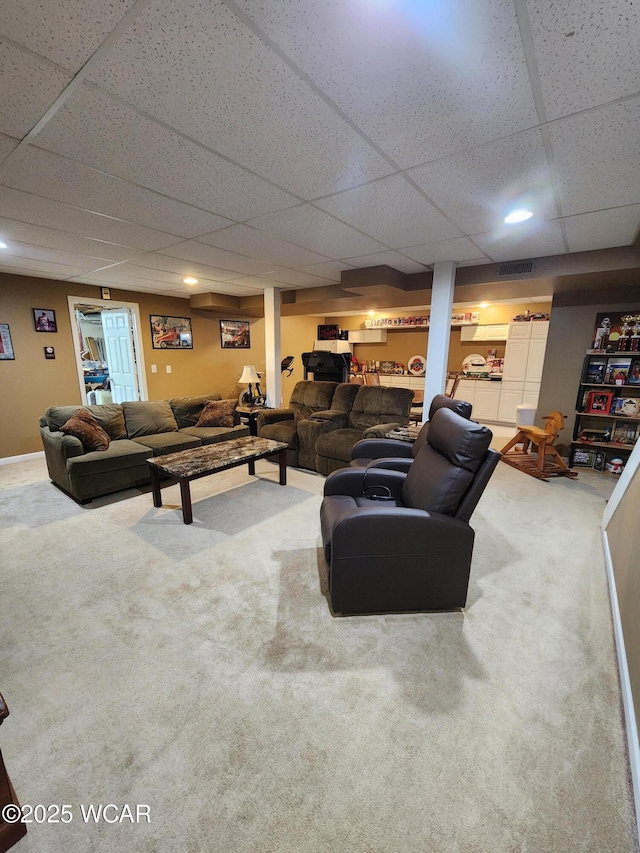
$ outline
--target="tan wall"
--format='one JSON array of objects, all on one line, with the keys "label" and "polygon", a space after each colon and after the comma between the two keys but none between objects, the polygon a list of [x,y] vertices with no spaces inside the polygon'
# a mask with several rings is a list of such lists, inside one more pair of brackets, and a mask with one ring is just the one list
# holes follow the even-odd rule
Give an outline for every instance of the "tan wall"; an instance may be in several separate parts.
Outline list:
[{"label": "tan wall", "polygon": [[636,715],[636,724],[640,729],[640,620],[637,615],[640,611],[640,566],[638,560],[640,549],[640,527],[638,523],[638,508],[640,504],[640,469],[638,467],[607,527],[608,542],[610,548],[627,659]]},{"label": "tan wall", "polygon": [[[419,329],[388,329],[387,343],[371,344],[354,344],[354,354],[359,361],[391,360],[406,365],[413,355],[426,355],[428,338],[428,331]],[[486,357],[490,348],[495,348],[499,357],[504,357],[505,342],[460,342],[460,328],[453,328],[451,332],[448,363],[448,370],[459,370],[465,358],[470,354],[479,353]],[[531,309],[531,303],[524,305],[496,305],[479,310],[481,324],[507,323],[515,316]],[[361,315],[332,318],[326,322],[336,322],[342,329],[362,329],[367,315]],[[414,316],[416,312],[378,313],[375,317],[387,317]],[[550,304],[536,304],[536,311],[547,313],[551,310]],[[429,310],[425,308],[424,313],[428,314]]]},{"label": "tan wall", "polygon": [[[100,299],[100,287],[45,279],[0,274],[0,322],[9,323],[15,355],[15,361],[0,361],[0,458],[43,450],[37,426],[39,418],[49,405],[79,404],[81,400],[67,299],[67,295]],[[119,301],[138,303],[141,317],[144,360],[149,399],[163,399],[212,391],[229,397],[237,391],[237,382],[245,363],[254,363],[259,371],[265,371],[264,319],[251,319],[251,348],[243,350],[222,350],[220,344],[219,317],[203,311],[191,310],[189,300],[111,288],[111,303]],[[282,353],[295,355],[295,373],[285,384],[285,400],[288,400],[294,382],[303,377],[300,353],[312,349],[318,318],[290,317],[282,320]],[[194,348],[190,350],[152,350],[149,314],[191,317]],[[58,333],[39,333],[34,331],[32,308],[55,309]],[[56,360],[44,360],[44,345],[55,346]],[[157,373],[151,373],[150,364],[157,364]],[[171,365],[172,373],[166,374],[166,365]]]}]

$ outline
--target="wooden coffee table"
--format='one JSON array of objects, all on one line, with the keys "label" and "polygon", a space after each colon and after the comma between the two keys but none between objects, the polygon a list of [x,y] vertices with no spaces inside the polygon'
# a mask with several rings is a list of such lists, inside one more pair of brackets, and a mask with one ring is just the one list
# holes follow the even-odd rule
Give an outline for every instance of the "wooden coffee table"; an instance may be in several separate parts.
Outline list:
[{"label": "wooden coffee table", "polygon": [[184,524],[189,524],[193,522],[190,481],[244,464],[248,464],[249,475],[255,475],[255,461],[278,454],[280,486],[286,485],[286,443],[251,436],[203,446],[148,459],[154,506],[161,507],[160,474],[164,473],[180,484],[181,498]]}]

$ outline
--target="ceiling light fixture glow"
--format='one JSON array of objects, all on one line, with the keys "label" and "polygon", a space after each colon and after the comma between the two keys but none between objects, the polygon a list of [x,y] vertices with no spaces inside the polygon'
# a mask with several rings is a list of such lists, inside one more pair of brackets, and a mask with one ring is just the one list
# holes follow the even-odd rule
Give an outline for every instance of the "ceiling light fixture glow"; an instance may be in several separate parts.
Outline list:
[{"label": "ceiling light fixture glow", "polygon": [[486,309],[489,305],[490,304],[486,302],[482,302],[479,307],[483,309]]},{"label": "ceiling light fixture glow", "polygon": [[503,221],[508,224],[514,224],[522,222],[530,219],[534,214],[530,211],[525,209],[517,209],[508,214]]},{"label": "ceiling light fixture glow", "polygon": [[375,311],[373,310],[371,310],[368,312],[369,316],[373,317],[375,315]]},{"label": "ceiling light fixture glow", "polygon": [[1,241],[0,242],[0,249],[7,249],[8,247],[9,246],[5,243]]},{"label": "ceiling light fixture glow", "polygon": [[188,285],[193,285],[198,284],[198,279],[197,279],[193,277],[187,277],[183,279],[183,282]]}]

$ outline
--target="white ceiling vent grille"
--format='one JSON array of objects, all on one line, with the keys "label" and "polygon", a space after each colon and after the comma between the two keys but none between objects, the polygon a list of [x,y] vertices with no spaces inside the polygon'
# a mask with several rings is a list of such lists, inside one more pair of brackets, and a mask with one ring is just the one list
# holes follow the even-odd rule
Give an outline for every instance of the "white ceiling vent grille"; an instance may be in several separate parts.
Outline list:
[{"label": "white ceiling vent grille", "polygon": [[500,264],[498,268],[498,276],[505,276],[522,275],[532,273],[534,268],[534,261],[524,261],[522,262],[515,262]]}]

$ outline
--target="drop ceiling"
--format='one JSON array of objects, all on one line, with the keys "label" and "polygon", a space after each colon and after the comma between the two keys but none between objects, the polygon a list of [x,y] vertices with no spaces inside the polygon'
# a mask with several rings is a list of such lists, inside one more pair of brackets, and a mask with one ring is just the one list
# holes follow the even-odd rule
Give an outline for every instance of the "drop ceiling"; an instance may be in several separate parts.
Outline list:
[{"label": "drop ceiling", "polygon": [[[341,271],[383,265],[407,273],[423,272],[440,260],[469,266],[632,245],[637,238],[640,214],[640,7],[629,0],[510,0],[268,0],[4,0],[0,28],[0,63],[4,88],[0,111],[0,212],[0,271],[183,297],[208,292],[238,296],[260,295],[265,287],[312,288],[339,282]],[[528,206],[535,215],[527,223],[508,227],[502,220],[512,206]],[[184,276],[198,277],[198,286],[183,284]]]}]

